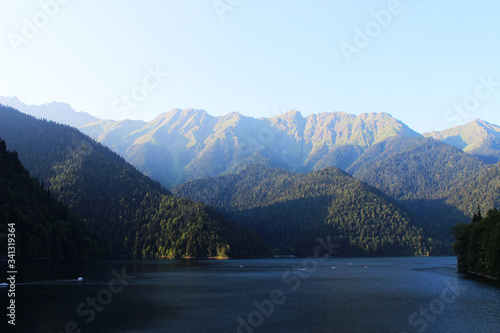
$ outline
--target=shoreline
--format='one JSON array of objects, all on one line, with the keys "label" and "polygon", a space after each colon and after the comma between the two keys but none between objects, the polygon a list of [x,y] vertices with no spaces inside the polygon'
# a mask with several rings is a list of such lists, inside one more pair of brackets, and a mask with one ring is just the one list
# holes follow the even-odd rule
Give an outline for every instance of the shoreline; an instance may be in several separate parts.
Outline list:
[{"label": "shoreline", "polygon": [[500,281],[500,278],[496,278],[488,275],[487,274],[479,273],[471,271],[462,271],[462,272],[477,276],[491,280],[496,281]]},{"label": "shoreline", "polygon": [[[454,257],[453,255],[441,255],[429,256],[425,255],[417,256],[347,256],[343,257],[331,256],[324,257],[304,256],[283,256],[275,257],[277,256],[254,257],[220,257],[215,256],[209,257],[194,257],[187,256],[177,257],[146,255],[128,255],[121,254],[117,255],[91,256],[67,257],[41,257],[19,258],[19,260],[26,261],[36,261],[57,260],[94,259],[117,258],[163,259],[170,260],[231,260],[254,259],[303,259],[307,258],[326,259],[378,259],[401,258],[431,258]],[[9,260],[6,258],[0,258],[0,263]],[[480,275],[479,273],[469,272],[472,274]],[[462,272],[467,272],[469,271],[459,271]],[[496,278],[490,277],[494,279]]]}]

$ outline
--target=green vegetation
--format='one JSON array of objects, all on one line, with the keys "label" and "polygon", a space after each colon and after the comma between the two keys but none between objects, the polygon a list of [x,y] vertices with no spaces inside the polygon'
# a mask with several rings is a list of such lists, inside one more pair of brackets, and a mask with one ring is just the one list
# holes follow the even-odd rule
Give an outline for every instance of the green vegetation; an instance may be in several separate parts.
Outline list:
[{"label": "green vegetation", "polygon": [[[482,173],[487,167],[482,161],[452,146],[433,139],[400,137],[391,138],[368,149],[354,166],[347,170],[355,177],[381,190],[387,195],[396,199],[415,216],[419,218],[424,231],[434,238],[444,238],[451,242],[452,238],[449,232],[450,228],[458,222],[465,222],[470,219],[469,212],[462,209],[458,204],[461,197],[468,201],[470,197],[470,192],[464,191],[464,183]],[[452,193],[457,193],[457,198],[450,200]]]},{"label": "green vegetation", "polygon": [[339,245],[335,250],[334,256],[426,255],[442,251],[438,243],[425,237],[412,218],[400,207],[382,193],[353,178],[341,170],[331,167],[304,175],[279,169],[271,169],[262,164],[252,164],[233,174],[188,182],[173,189],[175,194],[203,202],[218,209],[231,219],[253,230],[269,243],[276,254],[312,255],[319,238],[325,239],[329,237]]},{"label": "green vegetation", "polygon": [[185,109],[175,109],[159,116],[151,122],[132,124],[128,121],[114,122],[102,121],[82,126],[81,130],[92,136],[121,155],[140,170],[165,186],[170,188],[187,180],[219,175],[248,164],[264,159],[277,166],[290,170],[307,172],[331,165],[345,169],[356,160],[362,152],[372,145],[394,135],[404,135],[410,137],[422,137],[401,122],[388,114],[364,114],[357,116],[341,112],[314,114],[304,117],[297,111],[292,111],[270,118],[258,118],[246,117],[235,112],[222,117],[213,117],[202,110]]},{"label": "green vegetation", "polygon": [[452,236],[448,234],[449,229],[458,222],[465,223],[471,219],[477,208],[469,198],[473,198],[487,207],[500,208],[500,163],[493,165],[488,165],[479,159],[447,144],[432,139],[408,138],[400,136],[391,138],[369,148],[354,165],[348,169],[354,176],[381,190],[387,195],[395,198],[415,216],[419,217],[424,232],[434,238],[452,242]]},{"label": "green vegetation", "polygon": [[[387,114],[348,115],[339,113],[312,115],[304,119],[299,112],[291,112],[268,119],[253,119],[234,113],[225,117],[214,118],[200,110],[174,110],[149,123],[124,121],[91,125],[92,130],[102,130],[101,140],[126,157],[143,172],[169,185],[186,179],[227,172],[222,176],[191,181],[172,190],[186,199],[180,199],[124,161],[120,156],[71,127],[30,117],[0,105],[0,134],[19,155],[20,159],[33,176],[42,181],[53,197],[63,204],[107,244],[113,253],[175,257],[240,256],[264,256],[270,253],[262,238],[279,254],[311,255],[318,237],[330,238],[339,244],[335,255],[421,255],[450,253],[452,238],[448,231],[455,223],[469,221],[476,210],[470,202],[471,196],[489,207],[500,208],[500,164],[491,165],[459,149],[435,139],[423,138]],[[467,136],[468,131],[454,142],[461,148],[464,143],[474,146],[477,140]],[[301,174],[270,167],[306,171],[327,167],[307,174]],[[327,166],[332,164],[344,168],[360,181],[337,169]],[[219,212],[188,199],[201,201]],[[496,135],[489,124],[489,139]],[[494,143],[486,145],[495,151]],[[447,136],[440,140],[455,140]]]},{"label": "green vegetation", "polygon": [[0,134],[19,154],[20,159],[33,176],[44,182],[53,196],[63,203],[93,231],[105,241],[114,254],[154,255],[172,257],[191,257],[264,256],[269,254],[266,244],[253,233],[224,219],[222,215],[207,207],[189,200],[177,198],[159,184],[146,177],[116,154],[73,128],[55,123],[37,119],[23,114],[11,108],[0,106]]},{"label": "green vegetation", "polygon": [[[70,214],[67,208],[52,198],[50,191],[45,191],[38,181],[30,176],[18,158],[18,153],[7,151],[6,142],[0,139],[0,234],[8,234],[8,226],[13,226],[16,232],[16,256],[28,258],[43,257],[68,257],[101,255],[105,253],[103,242],[90,232],[87,226],[80,222],[74,215]],[[7,238],[0,238],[0,257],[4,257],[7,252]]]},{"label": "green vegetation", "polygon": [[491,277],[500,279],[500,211],[495,209],[491,210],[487,213],[486,217],[482,217],[478,207],[478,212],[474,216],[471,224],[467,224],[461,223],[453,227],[452,231],[457,241],[452,245],[457,255],[457,265],[459,270],[471,272],[484,275]]},{"label": "green vegetation", "polygon": [[471,202],[470,198],[472,198],[486,207],[500,208],[500,163],[486,167],[480,172],[469,177],[463,180],[460,185],[453,188],[448,192],[446,201],[448,205],[456,207],[457,209],[465,214],[469,220],[473,215],[477,207]]},{"label": "green vegetation", "polygon": [[477,119],[464,125],[455,127],[439,132],[424,133],[424,136],[437,139],[461,149],[469,154],[476,156],[487,163],[494,164],[500,162],[500,127],[482,120]]},{"label": "green vegetation", "polygon": [[[396,154],[391,154],[376,164],[372,159],[367,160],[364,168],[357,171],[354,176],[380,189],[389,195],[399,200],[432,199],[442,198],[449,189],[457,185],[466,178],[478,173],[484,168],[483,164],[474,157],[467,154],[456,148],[432,139],[411,139],[411,144],[406,145],[410,148],[404,152],[397,151]],[[408,140],[401,136],[398,141],[403,144]],[[412,144],[417,140],[417,145]]]}]

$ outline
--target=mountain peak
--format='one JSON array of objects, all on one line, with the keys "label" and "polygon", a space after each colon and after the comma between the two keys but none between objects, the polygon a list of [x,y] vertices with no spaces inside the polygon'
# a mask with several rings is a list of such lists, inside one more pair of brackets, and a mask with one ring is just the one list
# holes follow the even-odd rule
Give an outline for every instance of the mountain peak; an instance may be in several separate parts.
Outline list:
[{"label": "mountain peak", "polygon": [[182,113],[190,115],[201,114],[208,114],[205,110],[201,109],[187,108],[189,109],[184,109],[183,108]]},{"label": "mountain peak", "polygon": [[499,126],[492,124],[484,120],[477,118],[471,123],[474,123],[483,128],[484,128],[498,132],[500,128]]},{"label": "mountain peak", "polygon": [[497,163],[500,159],[500,154],[497,147],[500,147],[500,127],[496,125],[487,122],[481,119],[476,119],[464,125],[454,127],[443,131],[427,133],[424,133],[424,136],[433,138],[444,142],[473,155],[489,163]]},{"label": "mountain peak", "polygon": [[238,118],[243,116],[242,114],[236,111],[234,111],[228,114],[229,117],[238,117]]},{"label": "mountain peak", "polygon": [[10,102],[15,103],[19,103],[21,102],[18,97],[14,95],[15,96],[10,97],[8,96],[4,96],[0,97],[0,101],[3,103]]},{"label": "mountain peak", "polygon": [[447,136],[451,134],[455,134],[459,132],[463,135],[477,136],[478,135],[483,134],[487,135],[488,134],[496,136],[500,131],[500,127],[478,118],[465,124],[441,131],[426,133],[423,135],[432,136],[430,135],[437,136]]},{"label": "mountain peak", "polygon": [[300,111],[293,109],[295,110],[291,110],[283,114],[283,116],[291,118],[303,118],[303,117]]},{"label": "mountain peak", "polygon": [[20,105],[22,103],[17,96],[0,96],[0,103],[16,108],[16,106]]},{"label": "mountain peak", "polygon": [[186,109],[175,108],[171,110],[158,115],[154,121],[169,119],[185,118],[198,117],[209,116],[211,117],[205,110],[201,109],[188,108]]},{"label": "mountain peak", "polygon": [[166,112],[160,113],[155,119],[165,118],[167,117],[171,117],[175,115],[179,114],[183,112],[183,109],[178,108],[174,108]]},{"label": "mountain peak", "polygon": [[81,127],[92,122],[98,121],[99,119],[86,112],[77,112],[67,103],[54,101],[40,105],[28,105],[19,100],[17,96],[11,97],[2,97],[2,103],[18,110],[23,113],[31,115],[38,118],[42,118],[75,127]]},{"label": "mountain peak", "polygon": [[219,124],[220,123],[228,123],[235,124],[239,122],[244,116],[241,113],[234,111],[224,116],[218,117]]}]

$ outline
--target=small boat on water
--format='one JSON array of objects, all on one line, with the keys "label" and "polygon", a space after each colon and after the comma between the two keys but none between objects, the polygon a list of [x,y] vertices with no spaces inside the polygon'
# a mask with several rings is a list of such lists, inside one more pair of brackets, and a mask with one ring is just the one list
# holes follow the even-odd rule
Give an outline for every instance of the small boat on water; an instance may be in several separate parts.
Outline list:
[{"label": "small boat on water", "polygon": [[83,281],[83,277],[79,277],[78,276],[77,281]]},{"label": "small boat on water", "polygon": [[0,287],[7,287],[8,285],[8,283],[0,283]]}]

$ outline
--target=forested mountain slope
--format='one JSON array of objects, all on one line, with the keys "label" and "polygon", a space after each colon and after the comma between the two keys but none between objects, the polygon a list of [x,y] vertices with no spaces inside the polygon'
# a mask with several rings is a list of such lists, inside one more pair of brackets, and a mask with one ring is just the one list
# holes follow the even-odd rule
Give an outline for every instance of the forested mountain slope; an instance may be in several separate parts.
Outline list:
[{"label": "forested mountain slope", "polygon": [[173,189],[176,194],[203,202],[218,209],[231,219],[253,230],[267,241],[277,254],[289,253],[301,255],[312,255],[318,238],[326,239],[329,237],[337,243],[335,255],[422,255],[439,252],[434,241],[427,239],[415,220],[400,207],[380,192],[338,169],[331,167],[305,174],[294,173],[286,170],[269,168],[261,164],[252,164],[233,174],[190,181]]},{"label": "forested mountain slope", "polygon": [[[90,232],[88,226],[85,225],[69,212],[67,208],[51,197],[51,193],[44,190],[38,181],[31,177],[19,160],[16,152],[8,152],[5,141],[0,140],[0,233],[6,235],[15,230],[15,244],[8,245],[14,245],[16,252],[16,257],[32,258],[39,257],[66,257],[102,255],[107,253],[103,242]],[[0,257],[4,257],[7,252],[7,237],[0,239]]]},{"label": "forested mountain slope", "polygon": [[[398,137],[388,139],[369,148],[348,171],[355,177],[381,190],[387,195],[396,199],[416,216],[427,223],[423,226],[431,232],[432,237],[446,237],[451,241],[450,228],[458,222],[465,222],[470,219],[468,213],[447,199],[453,191],[461,192],[463,182],[476,177],[487,167],[485,163],[455,147],[433,139]],[[476,206],[480,202],[475,202]]]},{"label": "forested mountain slope", "polygon": [[[455,186],[465,179],[477,174],[485,168],[484,164],[476,158],[467,154],[456,148],[432,139],[409,139],[401,136],[387,141],[394,140],[396,148],[383,142],[369,149],[365,154],[370,155],[372,150],[378,151],[379,146],[385,145],[384,150],[374,158],[361,158],[364,167],[358,167],[353,176],[366,182],[380,189],[389,195],[400,200],[425,199],[441,198],[451,188]],[[347,170],[352,173],[354,168]]]},{"label": "forested mountain slope", "polygon": [[189,256],[203,257],[208,256],[246,256],[265,255],[267,251],[266,245],[254,234],[224,219],[222,215],[198,203],[176,197],[157,183],[142,174],[116,154],[77,130],[71,127],[33,118],[8,107],[0,106],[0,136],[8,141],[11,148],[17,150],[20,159],[33,176],[44,182],[54,197],[64,203],[95,232],[109,244],[114,253],[137,254],[151,254],[170,257]]},{"label": "forested mountain slope", "polygon": [[456,207],[470,219],[476,211],[478,204],[483,210],[500,209],[500,163],[497,164],[489,166],[480,172],[464,179],[459,186],[455,186],[446,193],[446,200],[447,204]]}]

